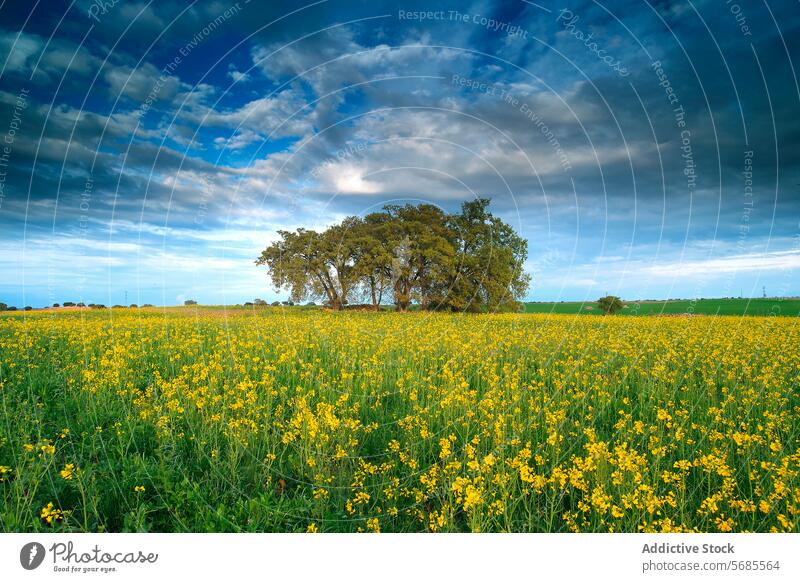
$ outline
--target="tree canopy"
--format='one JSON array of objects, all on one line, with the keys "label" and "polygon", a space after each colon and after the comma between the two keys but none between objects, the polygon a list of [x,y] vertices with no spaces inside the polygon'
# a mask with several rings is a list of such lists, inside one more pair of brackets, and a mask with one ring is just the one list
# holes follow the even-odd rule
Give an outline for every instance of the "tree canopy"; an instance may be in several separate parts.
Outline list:
[{"label": "tree canopy", "polygon": [[397,310],[406,311],[413,302],[427,310],[472,311],[507,311],[515,309],[527,290],[531,278],[522,270],[527,254],[527,241],[519,236],[512,227],[490,213],[488,198],[463,203],[460,214],[448,214],[433,205],[388,205],[380,211],[361,217],[349,217],[321,232],[300,228],[293,231],[278,230],[279,239],[262,252],[255,264],[266,266],[274,287],[288,290],[292,300],[321,299],[330,307],[340,309],[353,302],[369,302],[377,311],[383,303],[393,302]]},{"label": "tree canopy", "polygon": [[604,313],[613,315],[622,309],[624,305],[621,299],[618,296],[608,295],[597,300],[597,304]]}]

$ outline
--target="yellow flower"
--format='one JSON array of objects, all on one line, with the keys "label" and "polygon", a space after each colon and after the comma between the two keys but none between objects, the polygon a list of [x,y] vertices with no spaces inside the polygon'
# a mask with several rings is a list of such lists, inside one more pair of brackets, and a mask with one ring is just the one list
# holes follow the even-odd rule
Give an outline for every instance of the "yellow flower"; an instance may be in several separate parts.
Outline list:
[{"label": "yellow flower", "polygon": [[717,518],[716,517],[715,521],[717,528],[720,532],[731,532],[735,524],[734,520],[731,518],[724,518],[724,516],[721,516]]},{"label": "yellow flower", "polygon": [[0,483],[4,482],[8,479],[5,477],[14,471],[11,467],[0,465]]},{"label": "yellow flower", "polygon": [[380,527],[378,518],[372,518],[366,519],[366,525],[369,530],[375,533],[380,533],[381,530]]},{"label": "yellow flower", "polygon": [[51,525],[55,522],[59,522],[63,520],[64,514],[62,510],[58,508],[55,508],[52,502],[49,502],[46,506],[41,509],[40,513],[40,517],[49,525]]},{"label": "yellow flower", "polygon": [[306,532],[309,533],[318,533],[318,527],[316,523],[312,523],[308,525]]},{"label": "yellow flower", "polygon": [[137,493],[141,493],[145,492],[145,486],[141,485],[136,485],[134,488],[134,492]]},{"label": "yellow flower", "polygon": [[64,467],[60,472],[61,477],[66,480],[72,480],[75,470],[75,465],[71,463],[67,463]]}]

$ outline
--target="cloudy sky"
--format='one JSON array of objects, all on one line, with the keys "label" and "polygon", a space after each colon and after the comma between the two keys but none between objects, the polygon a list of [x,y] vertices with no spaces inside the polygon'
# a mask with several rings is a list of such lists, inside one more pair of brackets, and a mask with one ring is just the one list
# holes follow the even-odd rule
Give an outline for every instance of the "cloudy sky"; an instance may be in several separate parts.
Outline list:
[{"label": "cloudy sky", "polygon": [[610,292],[629,298],[748,296],[800,295],[800,58],[800,6],[797,1],[662,0],[535,2],[516,0],[394,2],[339,0],[280,2],[216,1],[5,2],[0,10],[0,301],[19,306],[77,301],[173,304],[192,297],[205,304],[280,298],[253,261],[279,228],[321,228],[348,215],[368,213],[387,203],[429,202],[454,212],[465,199],[490,196],[493,210],[528,238],[532,300],[584,300]]}]

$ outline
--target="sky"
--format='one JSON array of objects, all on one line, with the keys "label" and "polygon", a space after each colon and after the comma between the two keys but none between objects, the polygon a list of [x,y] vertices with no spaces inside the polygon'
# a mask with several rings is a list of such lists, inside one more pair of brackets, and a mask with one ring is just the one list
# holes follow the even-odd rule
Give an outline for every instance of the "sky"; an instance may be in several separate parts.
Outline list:
[{"label": "sky", "polygon": [[364,215],[390,203],[432,203],[451,213],[474,197],[491,197],[490,209],[528,239],[529,301],[591,300],[611,292],[626,299],[800,295],[800,83],[800,12],[797,1],[662,0],[534,2],[524,0],[438,1],[322,0],[314,2],[140,1],[0,2],[0,303],[40,307],[57,302],[177,304],[191,298],[210,305],[287,298],[253,262],[281,229],[323,228],[350,215]]}]

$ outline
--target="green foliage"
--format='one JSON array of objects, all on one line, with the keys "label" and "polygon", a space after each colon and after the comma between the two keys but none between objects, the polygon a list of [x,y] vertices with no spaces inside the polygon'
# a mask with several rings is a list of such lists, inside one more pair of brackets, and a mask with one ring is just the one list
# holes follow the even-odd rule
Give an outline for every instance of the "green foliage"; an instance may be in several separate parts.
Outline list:
[{"label": "green foliage", "polygon": [[527,243],[510,226],[488,212],[489,199],[479,199],[463,204],[460,214],[449,215],[434,205],[389,205],[362,218],[350,217],[320,233],[300,228],[295,231],[277,231],[281,238],[263,251],[255,264],[266,265],[275,288],[288,290],[293,301],[321,298],[329,308],[340,309],[356,300],[367,300],[376,311],[390,298],[398,311],[407,311],[413,303],[424,310],[477,311],[516,311],[520,309],[518,301],[527,290],[531,278],[522,271],[527,254]]},{"label": "green foliage", "polygon": [[[618,314],[629,316],[668,315],[688,315],[783,316],[800,316],[800,299],[792,298],[743,299],[737,298],[719,298],[721,299],[673,300],[653,300],[629,301]],[[597,315],[602,313],[594,302],[527,302],[524,307],[526,313],[578,314]]]},{"label": "green foliage", "polygon": [[618,296],[608,295],[597,300],[597,304],[604,314],[608,314],[612,315],[621,310],[624,306],[623,302]]}]

